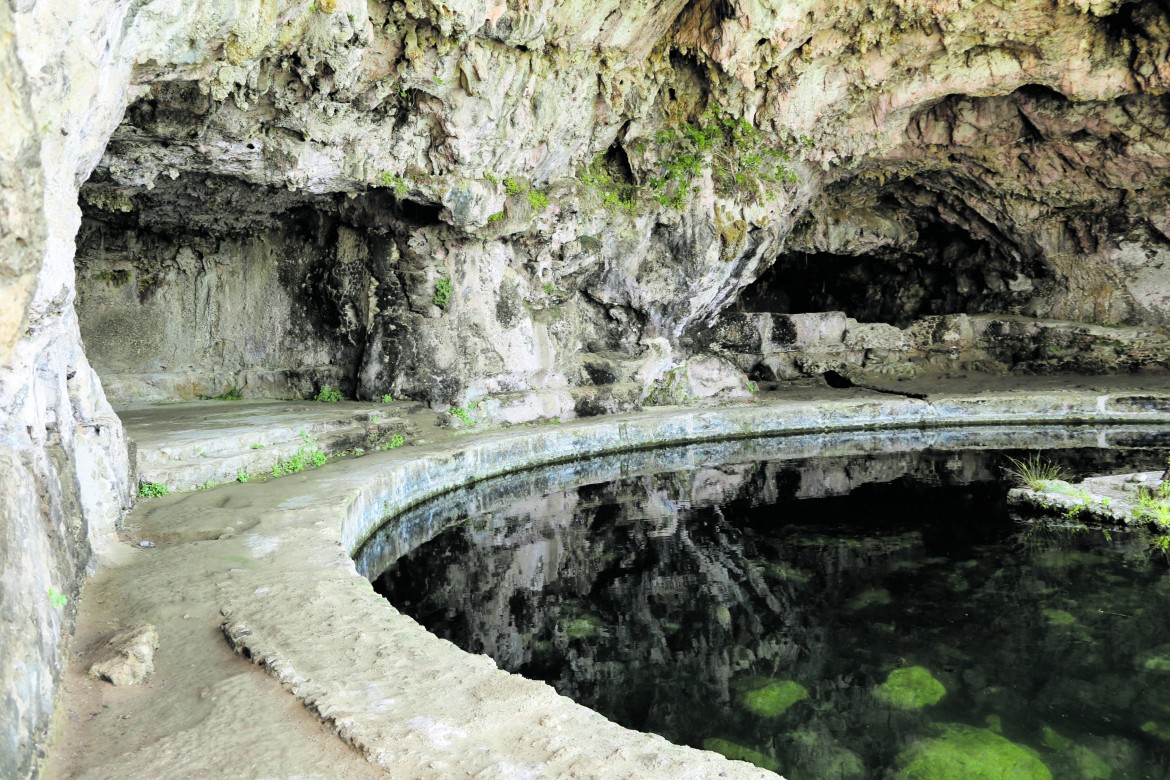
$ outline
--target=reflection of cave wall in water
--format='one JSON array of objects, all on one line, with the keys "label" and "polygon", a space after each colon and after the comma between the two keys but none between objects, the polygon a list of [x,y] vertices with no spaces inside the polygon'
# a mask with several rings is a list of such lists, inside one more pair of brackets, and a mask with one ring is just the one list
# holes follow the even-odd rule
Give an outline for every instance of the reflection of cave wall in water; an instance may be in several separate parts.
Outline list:
[{"label": "reflection of cave wall in water", "polygon": [[[622,480],[522,499],[482,512],[396,562],[375,584],[404,611],[471,652],[486,653],[507,669],[540,679],[621,723],[697,746],[710,737],[746,735],[746,744],[780,758],[795,777],[867,777],[891,760],[900,740],[961,712],[1029,713],[1031,685],[1052,711],[1073,712],[1087,689],[1113,697],[1108,706],[1127,709],[1110,678],[1084,683],[1023,665],[973,658],[979,651],[949,643],[966,632],[969,645],[1002,639],[1005,648],[1029,647],[1040,656],[1100,664],[1101,650],[1089,641],[1070,647],[1067,626],[1036,616],[1044,594],[1066,589],[1088,557],[1065,537],[1017,531],[1002,505],[1001,453],[968,451],[731,464]],[[893,667],[926,662],[950,692],[939,708],[893,713],[871,694]],[[796,680],[808,687],[810,702],[784,720],[743,713],[742,691],[770,680]],[[1139,452],[1077,450],[1054,455],[1079,471],[1121,462],[1159,464],[1159,449]],[[1033,602],[1032,607],[956,621],[951,605],[1016,599]],[[1132,658],[1151,644],[1141,621],[1122,614],[1122,655]],[[822,763],[851,751],[865,757],[871,772],[835,773]],[[1130,675],[1123,694],[1149,705],[1158,697]],[[1005,565],[1001,556],[1014,547],[1034,556],[1038,565]],[[1156,566],[1135,589],[1161,576]],[[1120,764],[1141,762],[1133,750]],[[938,646],[922,646],[929,637],[942,637]],[[1109,545],[1094,533],[1088,545]]]}]

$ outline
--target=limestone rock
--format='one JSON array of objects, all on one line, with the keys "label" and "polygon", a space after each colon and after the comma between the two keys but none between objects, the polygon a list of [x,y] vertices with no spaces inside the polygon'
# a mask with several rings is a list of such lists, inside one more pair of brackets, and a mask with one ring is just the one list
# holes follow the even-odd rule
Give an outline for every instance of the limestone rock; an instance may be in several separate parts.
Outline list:
[{"label": "limestone rock", "polygon": [[144,624],[119,631],[107,639],[100,651],[102,658],[91,665],[89,673],[92,678],[105,680],[116,686],[135,685],[145,680],[154,670],[154,653],[157,649],[159,638],[154,625]]}]

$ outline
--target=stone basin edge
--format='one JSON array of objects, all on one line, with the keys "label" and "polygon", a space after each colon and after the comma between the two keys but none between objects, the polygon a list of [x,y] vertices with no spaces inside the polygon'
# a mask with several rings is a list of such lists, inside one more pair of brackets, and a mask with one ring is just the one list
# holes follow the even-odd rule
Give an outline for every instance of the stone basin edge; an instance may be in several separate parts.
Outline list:
[{"label": "stone basin edge", "polygon": [[358,572],[351,555],[389,518],[447,491],[491,477],[553,463],[644,448],[756,436],[918,428],[1049,424],[1170,424],[1170,393],[1052,391],[949,396],[926,401],[902,398],[799,401],[767,400],[714,408],[668,408],[539,427],[470,434],[439,443],[399,449],[349,462],[345,469],[324,469],[306,478],[306,491],[263,514],[253,536],[262,538],[255,566],[240,567],[219,588],[224,633],[236,650],[262,666],[370,760],[403,777],[607,777],[720,778],[776,777],[754,766],[622,727],[556,693],[550,686],[497,669],[491,659],[466,652],[434,636],[381,598]]}]

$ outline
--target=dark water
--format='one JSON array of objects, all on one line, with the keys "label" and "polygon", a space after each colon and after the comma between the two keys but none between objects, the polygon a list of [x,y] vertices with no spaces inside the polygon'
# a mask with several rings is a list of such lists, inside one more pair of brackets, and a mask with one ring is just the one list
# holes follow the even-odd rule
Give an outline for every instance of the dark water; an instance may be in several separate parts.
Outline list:
[{"label": "dark water", "polygon": [[[965,440],[871,445],[855,436],[864,454],[804,458],[800,446],[782,440],[745,452],[693,449],[660,458],[635,454],[590,468],[563,467],[531,480],[498,480],[412,512],[402,523],[455,523],[372,576],[377,590],[433,632],[472,652],[489,654],[505,669],[552,684],[558,691],[630,728],[658,733],[673,741],[740,755],[795,779],[904,777],[1139,778],[1170,778],[1170,569],[1142,541],[1123,532],[1047,528],[1013,519],[1003,500],[1008,486],[999,469],[1012,448],[961,449]],[[1110,448],[1084,447],[1062,430],[1047,454],[1080,474],[1161,468],[1170,440],[1166,435],[1113,435]],[[921,701],[903,701],[886,679],[925,680]],[[526,483],[529,494],[508,495],[507,481]],[[955,755],[973,757],[974,765],[957,765]]]}]

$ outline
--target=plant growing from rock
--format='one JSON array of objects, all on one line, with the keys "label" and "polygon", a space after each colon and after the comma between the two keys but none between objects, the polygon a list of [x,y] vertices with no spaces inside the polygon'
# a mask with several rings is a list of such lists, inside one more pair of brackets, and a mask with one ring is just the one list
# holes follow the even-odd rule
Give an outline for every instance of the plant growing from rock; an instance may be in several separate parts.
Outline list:
[{"label": "plant growing from rock", "polygon": [[388,393],[381,396],[381,403],[386,404],[393,403],[395,400],[391,394]]},{"label": "plant growing from rock", "polygon": [[405,179],[388,171],[383,171],[380,176],[380,180],[383,187],[392,188],[396,196],[400,198],[405,197],[409,191],[409,186]]},{"label": "plant growing from rock", "polygon": [[607,167],[604,155],[598,155],[589,165],[578,173],[578,179],[596,192],[605,206],[611,209],[625,211],[631,214],[635,212],[638,192],[638,185],[622,182],[615,178]]},{"label": "plant growing from rock", "polygon": [[686,122],[656,132],[653,140],[660,150],[660,169],[649,185],[659,203],[672,208],[681,208],[689,195],[698,189],[694,182],[708,168],[717,190],[725,194],[740,194],[751,200],[774,197],[772,185],[794,183],[799,179],[787,165],[791,158],[785,151],[769,144],[761,132],[748,122],[712,107],[693,123]]},{"label": "plant growing from rock", "polygon": [[535,190],[530,190],[528,193],[528,201],[535,211],[540,211],[548,207],[550,202],[548,198],[545,194]]},{"label": "plant growing from rock", "polygon": [[435,305],[442,309],[446,309],[450,302],[453,291],[453,285],[451,281],[448,277],[439,277],[436,281],[433,301]]},{"label": "plant growing from rock", "polygon": [[1022,460],[1008,456],[1011,466],[1003,468],[1004,473],[1021,487],[1026,487],[1033,490],[1042,490],[1045,482],[1060,480],[1066,480],[1069,475],[1063,468],[1042,457],[1037,452]]},{"label": "plant growing from rock", "polygon": [[399,448],[405,445],[405,437],[401,434],[394,434],[389,441],[384,444],[380,447],[380,451],[387,451],[393,449]]},{"label": "plant growing from rock", "polygon": [[274,477],[280,477],[304,471],[308,467],[318,468],[326,463],[328,459],[327,454],[321,449],[318,441],[305,431],[300,431],[302,444],[290,459],[283,461],[278,461],[273,467],[270,474]]},{"label": "plant growing from rock", "polygon": [[342,401],[342,396],[339,390],[335,389],[330,386],[325,385],[314,399],[318,402],[327,403],[334,403]]},{"label": "plant growing from rock", "polygon": [[469,426],[474,426],[476,422],[472,419],[469,408],[455,406],[450,409],[449,413]]},{"label": "plant growing from rock", "polygon": [[503,182],[505,193],[509,196],[513,196],[518,195],[524,192],[528,189],[526,184],[522,180],[515,177],[505,177]]},{"label": "plant growing from rock", "polygon": [[139,498],[152,498],[166,496],[169,492],[168,488],[164,483],[150,482],[144,482],[139,485],[138,494]]},{"label": "plant growing from rock", "polygon": [[214,396],[212,400],[229,401],[242,400],[244,396],[243,395],[242,389],[233,385],[226,391],[220,395]]}]

